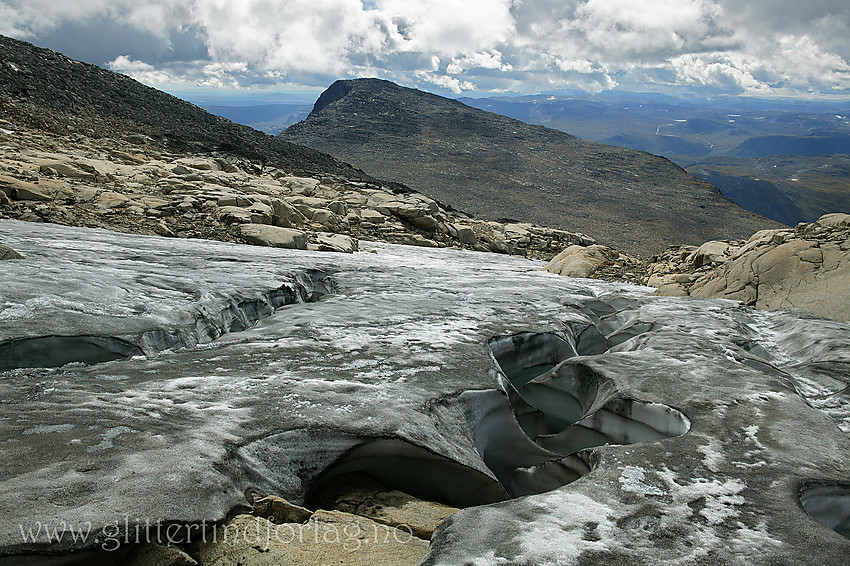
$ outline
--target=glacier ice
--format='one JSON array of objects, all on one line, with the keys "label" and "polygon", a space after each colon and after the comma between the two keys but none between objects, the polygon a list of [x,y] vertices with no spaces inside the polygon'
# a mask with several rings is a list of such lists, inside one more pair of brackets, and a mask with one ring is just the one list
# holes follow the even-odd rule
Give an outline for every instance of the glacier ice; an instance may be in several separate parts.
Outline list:
[{"label": "glacier ice", "polygon": [[[393,486],[467,506],[436,530],[425,564],[457,564],[706,561],[734,564],[837,563],[847,556],[850,541],[810,517],[801,506],[800,484],[815,481],[844,485],[850,464],[850,408],[845,402],[850,362],[850,326],[791,311],[758,312],[731,301],[654,297],[644,287],[552,276],[525,259],[471,252],[400,247],[363,241],[360,254],[335,254],[132,235],[0,220],[0,240],[25,254],[26,260],[4,263],[0,307],[0,344],[50,344],[51,337],[92,337],[123,355],[59,357],[52,363],[8,363],[0,373],[0,518],[0,557],[94,547],[92,542],[22,540],[20,526],[75,526],[89,522],[96,531],[110,525],[213,521],[247,504],[247,490],[275,493],[301,503],[318,499],[325,485],[348,473],[370,473]],[[620,479],[639,468],[640,493]],[[273,299],[279,289],[295,295],[286,305]]]}]

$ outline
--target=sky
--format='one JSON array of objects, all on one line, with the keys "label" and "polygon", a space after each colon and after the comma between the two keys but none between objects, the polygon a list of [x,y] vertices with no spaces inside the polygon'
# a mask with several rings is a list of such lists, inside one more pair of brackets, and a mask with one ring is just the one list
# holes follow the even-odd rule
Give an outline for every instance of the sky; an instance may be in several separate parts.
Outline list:
[{"label": "sky", "polygon": [[0,32],[127,75],[167,92],[238,92],[250,97],[283,92],[309,101],[336,79],[375,76],[432,92],[455,96],[622,91],[705,97],[725,95],[850,99],[850,0],[197,0],[0,0]]}]

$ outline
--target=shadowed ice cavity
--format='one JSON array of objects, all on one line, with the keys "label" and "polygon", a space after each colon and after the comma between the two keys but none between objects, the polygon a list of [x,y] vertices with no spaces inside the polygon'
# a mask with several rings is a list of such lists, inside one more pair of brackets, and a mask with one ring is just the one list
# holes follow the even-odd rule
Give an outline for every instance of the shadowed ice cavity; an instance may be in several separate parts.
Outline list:
[{"label": "shadowed ice cavity", "polygon": [[35,338],[12,340],[0,343],[0,372],[18,368],[41,367],[58,367],[73,362],[79,362],[87,364],[94,364],[142,354],[142,350],[137,346],[126,341],[115,338],[94,336],[48,336]]},{"label": "shadowed ice cavity", "polygon": [[361,442],[336,460],[313,483],[305,499],[306,504],[318,507],[324,491],[343,481],[346,476],[365,473],[389,488],[396,489],[427,500],[443,502],[456,507],[465,507],[493,503],[507,499],[505,490],[488,475],[431,452],[426,449],[398,439],[374,439]]},{"label": "shadowed ice cavity", "polygon": [[482,459],[511,497],[516,497],[549,491],[576,480],[590,471],[590,465],[577,455],[562,455],[545,449],[534,442],[521,430],[502,392],[490,390],[465,392],[460,398],[466,405],[475,444]]},{"label": "shadowed ice cavity", "polygon": [[850,540],[850,484],[810,484],[800,489],[800,500],[807,513],[822,524]]},{"label": "shadowed ice cavity", "polygon": [[396,489],[427,500],[439,501],[458,507],[486,504],[506,500],[508,496],[498,481],[486,472],[459,463],[422,447],[400,439],[364,438],[338,431],[303,429],[283,432],[256,440],[238,450],[251,484],[261,491],[278,494],[292,501],[319,508],[326,491],[335,491],[351,477],[367,475],[391,489]]},{"label": "shadowed ice cavity", "polygon": [[613,382],[579,360],[568,361],[581,349],[551,333],[524,333],[512,336],[496,336],[488,342],[496,365],[496,381],[506,397],[496,392],[478,395],[481,410],[474,413],[475,442],[483,459],[512,496],[548,491],[573,481],[589,471],[589,465],[577,455],[584,449],[607,444],[629,444],[678,436],[689,431],[690,421],[682,412],[662,404],[646,403],[620,396]]},{"label": "shadowed ice cavity", "polygon": [[152,355],[162,351],[182,348],[210,342],[225,334],[242,331],[273,314],[276,309],[288,304],[317,301],[322,296],[334,292],[335,283],[324,271],[308,270],[294,277],[294,281],[263,293],[258,297],[231,303],[219,310],[211,311],[199,306],[193,311],[191,323],[176,327],[152,329],[131,337],[91,336],[49,336],[15,339],[0,342],[0,371],[21,368],[48,367],[59,367],[72,362],[94,364],[139,355]]}]

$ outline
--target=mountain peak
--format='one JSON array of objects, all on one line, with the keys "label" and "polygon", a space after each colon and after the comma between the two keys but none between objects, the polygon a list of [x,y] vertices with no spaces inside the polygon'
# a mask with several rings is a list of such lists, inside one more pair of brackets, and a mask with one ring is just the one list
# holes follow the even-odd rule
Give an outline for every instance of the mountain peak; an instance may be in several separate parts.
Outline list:
[{"label": "mountain peak", "polygon": [[321,112],[325,107],[346,97],[355,89],[362,92],[377,92],[381,90],[396,90],[403,88],[390,81],[374,78],[360,78],[356,79],[337,80],[324,91],[316,102],[310,114],[315,115]]},{"label": "mountain peak", "polygon": [[337,80],[320,98],[310,116],[281,133],[282,138],[332,154],[382,179],[399,182],[452,207],[491,221],[506,218],[589,234],[601,242],[634,254],[652,255],[673,244],[699,244],[707,240],[745,238],[760,228],[779,228],[779,224],[743,210],[710,185],[694,177],[666,159],[643,152],[581,140],[566,133],[465,106],[462,102],[377,79]]}]

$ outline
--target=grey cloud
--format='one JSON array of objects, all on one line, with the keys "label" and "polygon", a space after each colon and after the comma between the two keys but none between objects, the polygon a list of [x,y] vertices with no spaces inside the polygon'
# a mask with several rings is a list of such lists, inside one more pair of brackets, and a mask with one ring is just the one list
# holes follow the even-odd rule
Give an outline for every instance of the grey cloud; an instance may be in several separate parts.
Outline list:
[{"label": "grey cloud", "polygon": [[0,0],[0,32],[28,39],[87,61],[105,64],[158,86],[187,85],[266,87],[284,83],[323,86],[340,77],[377,76],[438,91],[453,92],[476,90],[532,92],[579,88],[594,91],[616,88],[675,92],[679,89],[724,93],[787,94],[803,93],[850,94],[850,48],[845,38],[850,30],[850,7],[846,0],[746,0],[403,0],[266,0],[259,2],[208,0],[153,0],[143,3],[132,0],[30,0],[24,5],[14,0]]},{"label": "grey cloud", "polygon": [[75,59],[99,65],[103,65],[119,56],[124,55],[156,65],[163,65],[183,61],[210,60],[206,46],[194,30],[175,30],[170,32],[167,37],[161,37],[144,30],[140,30],[126,23],[118,22],[100,16],[89,20],[69,23],[40,34],[32,41],[37,44],[63,53]]}]

